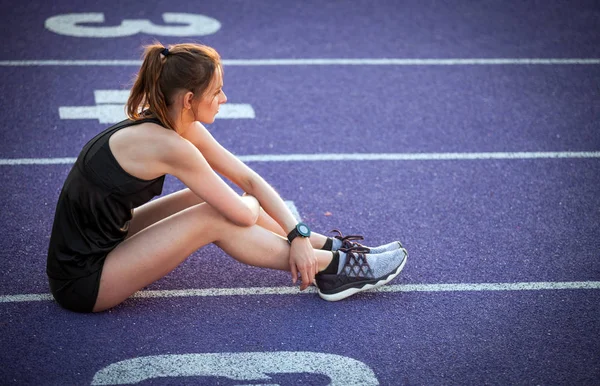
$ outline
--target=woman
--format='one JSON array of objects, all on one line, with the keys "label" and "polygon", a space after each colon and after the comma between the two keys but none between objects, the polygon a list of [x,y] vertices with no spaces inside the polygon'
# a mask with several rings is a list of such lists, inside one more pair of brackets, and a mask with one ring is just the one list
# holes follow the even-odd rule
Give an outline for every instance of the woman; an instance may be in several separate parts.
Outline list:
[{"label": "woman", "polygon": [[[219,54],[213,49],[202,45],[180,44],[168,48],[155,44],[146,47],[143,62],[126,106],[129,119],[108,128],[85,145],[66,180],[57,205],[48,254],[47,271],[51,292],[59,304],[68,309],[81,312],[103,311],[120,303],[137,291],[169,273],[193,252],[206,244],[214,243],[240,262],[257,266],[291,271],[293,283],[300,274],[302,291],[315,281],[322,298],[329,300],[338,300],[393,279],[404,266],[406,252],[398,242],[371,249],[354,242],[361,237],[339,235],[331,238],[312,232],[306,224],[298,223],[276,191],[258,175],[220,145],[201,123],[213,123],[221,105],[227,101],[223,88],[223,74]],[[153,197],[161,194],[166,173],[175,176],[186,185],[186,189],[150,202]],[[217,173],[229,179],[245,192],[241,197],[221,179]]]}]

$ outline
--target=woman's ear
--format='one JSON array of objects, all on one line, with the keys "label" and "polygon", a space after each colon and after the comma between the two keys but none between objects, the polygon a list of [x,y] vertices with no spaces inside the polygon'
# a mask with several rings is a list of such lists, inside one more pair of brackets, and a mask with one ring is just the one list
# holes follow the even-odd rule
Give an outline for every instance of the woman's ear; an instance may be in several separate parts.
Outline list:
[{"label": "woman's ear", "polygon": [[192,107],[192,102],[194,95],[191,91],[189,91],[185,93],[183,97],[183,108],[186,109],[191,109]]}]

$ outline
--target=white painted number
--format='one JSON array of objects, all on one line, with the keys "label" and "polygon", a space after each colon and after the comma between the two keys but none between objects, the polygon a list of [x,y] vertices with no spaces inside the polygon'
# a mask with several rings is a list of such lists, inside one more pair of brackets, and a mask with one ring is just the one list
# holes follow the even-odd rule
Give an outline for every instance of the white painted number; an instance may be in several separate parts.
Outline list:
[{"label": "white painted number", "polygon": [[[94,90],[94,97],[96,105],[92,106],[59,106],[59,115],[60,119],[97,119],[99,123],[116,123],[126,118],[125,110],[124,106],[128,98],[129,94],[129,90]],[[241,104],[227,103],[220,106],[220,113],[215,116],[219,119],[255,119],[255,112],[250,104]]]},{"label": "white painted number", "polygon": [[[249,352],[247,353],[221,353],[166,355],[139,357],[111,364],[96,373],[92,381],[92,385],[123,384],[130,384],[137,383],[150,379],[164,377],[223,377],[237,381],[253,381],[252,385],[256,385],[255,381],[269,381],[273,379],[267,374],[284,374],[305,373],[320,374],[330,377],[330,386],[361,386],[380,385],[373,371],[364,363],[348,357],[330,354],[311,352]],[[239,386],[249,385],[243,383],[235,384]]]},{"label": "white painted number", "polygon": [[219,30],[221,26],[220,22],[213,18],[198,14],[176,13],[162,13],[163,22],[172,25],[157,25],[148,20],[140,19],[123,20],[119,26],[105,26],[83,25],[82,24],[105,23],[104,13],[75,13],[54,16],[47,19],[45,25],[46,29],[61,35],[80,37],[107,38],[129,36],[141,33],[163,36],[200,36],[213,34]]}]

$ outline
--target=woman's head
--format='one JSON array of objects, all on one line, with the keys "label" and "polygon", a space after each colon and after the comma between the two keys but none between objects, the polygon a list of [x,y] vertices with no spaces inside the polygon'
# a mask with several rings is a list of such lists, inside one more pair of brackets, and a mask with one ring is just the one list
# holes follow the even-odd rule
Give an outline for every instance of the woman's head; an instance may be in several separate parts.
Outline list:
[{"label": "woman's head", "polygon": [[193,115],[194,119],[211,124],[217,111],[206,111],[222,103],[227,100],[222,92],[222,68],[219,54],[212,47],[196,44],[178,44],[169,46],[167,50],[160,44],[156,43],[145,47],[143,63],[132,88],[126,107],[127,114],[130,119],[137,120],[145,117],[142,112],[146,110],[161,121],[167,128],[175,130],[175,123],[171,114],[187,107]]}]

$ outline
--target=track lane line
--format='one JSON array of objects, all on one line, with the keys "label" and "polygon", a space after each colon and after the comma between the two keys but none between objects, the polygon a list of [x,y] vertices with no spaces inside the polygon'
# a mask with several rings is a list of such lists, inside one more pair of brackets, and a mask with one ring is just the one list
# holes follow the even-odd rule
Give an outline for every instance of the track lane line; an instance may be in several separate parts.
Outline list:
[{"label": "track lane line", "polygon": [[[432,58],[426,59],[410,58],[306,58],[304,59],[223,59],[224,66],[297,66],[320,65],[338,65],[371,66],[376,65],[399,66],[447,66],[470,65],[600,65],[600,58],[451,58],[441,59]],[[140,66],[142,62],[138,60],[4,60],[0,62],[0,66],[24,67],[31,66]]]},{"label": "track lane line", "polygon": [[[237,157],[244,162],[307,162],[330,161],[432,161],[455,160],[479,160],[502,159],[547,159],[570,158],[600,158],[600,151],[592,151],[590,152],[488,152],[466,153],[351,153],[295,154],[283,154],[241,155]],[[0,166],[64,164],[73,164],[77,158],[71,157],[62,158],[24,158],[0,159]]]},{"label": "track lane line", "polygon": [[[600,290],[600,281],[574,281],[570,282],[527,282],[505,283],[456,283],[434,284],[411,284],[387,285],[367,292],[388,292],[392,293],[405,292],[428,292],[432,293],[443,292],[469,292],[504,291],[529,291],[552,290]],[[135,293],[131,298],[165,298],[198,297],[236,296],[279,295],[316,294],[316,289],[311,287],[304,291],[300,291],[298,287],[260,287],[238,288],[216,288],[169,290],[145,290]],[[14,295],[0,295],[0,303],[9,303],[43,301],[54,300],[50,294],[16,294]]]}]

